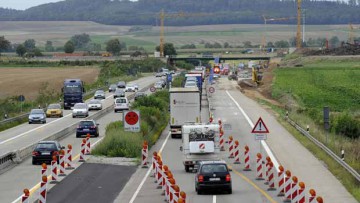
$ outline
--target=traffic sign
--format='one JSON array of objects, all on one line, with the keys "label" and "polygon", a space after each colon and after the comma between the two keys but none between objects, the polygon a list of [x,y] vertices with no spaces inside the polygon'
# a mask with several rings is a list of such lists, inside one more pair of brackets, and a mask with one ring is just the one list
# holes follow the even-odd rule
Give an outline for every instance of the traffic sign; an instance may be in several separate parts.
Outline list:
[{"label": "traffic sign", "polygon": [[214,93],[215,92],[215,88],[213,87],[209,87],[209,91],[210,93]]},{"label": "traffic sign", "polygon": [[150,86],[150,91],[153,92],[157,91],[156,90],[156,89],[153,85],[151,88]]},{"label": "traffic sign", "polygon": [[255,140],[266,140],[267,138],[267,134],[256,134],[255,136]]},{"label": "traffic sign", "polygon": [[261,117],[260,117],[252,130],[251,133],[269,133],[269,131]]},{"label": "traffic sign", "polygon": [[140,112],[138,111],[124,111],[123,116],[124,125],[124,129],[125,131],[140,132]]},{"label": "traffic sign", "polygon": [[20,95],[18,98],[18,101],[23,102],[25,101],[25,96],[24,95]]}]

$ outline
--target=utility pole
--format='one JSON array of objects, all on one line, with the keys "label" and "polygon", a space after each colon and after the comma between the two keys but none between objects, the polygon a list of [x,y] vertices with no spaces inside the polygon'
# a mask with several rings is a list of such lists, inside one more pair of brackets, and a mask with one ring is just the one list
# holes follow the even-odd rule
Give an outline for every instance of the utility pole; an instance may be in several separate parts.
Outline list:
[{"label": "utility pole", "polygon": [[306,22],[305,24],[306,13],[306,9],[303,9],[303,25],[302,29],[303,27],[302,34],[302,42],[305,43],[305,26]]},{"label": "utility pole", "polygon": [[296,46],[298,49],[302,47],[301,36],[301,0],[297,0],[297,31],[296,42]]}]

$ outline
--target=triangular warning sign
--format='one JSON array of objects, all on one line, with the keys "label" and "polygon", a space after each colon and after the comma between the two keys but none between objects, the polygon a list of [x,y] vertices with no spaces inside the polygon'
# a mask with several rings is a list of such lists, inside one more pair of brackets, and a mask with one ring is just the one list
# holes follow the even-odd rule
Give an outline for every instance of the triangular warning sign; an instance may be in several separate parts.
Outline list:
[{"label": "triangular warning sign", "polygon": [[269,133],[269,131],[262,119],[261,117],[260,117],[252,130],[251,133]]}]

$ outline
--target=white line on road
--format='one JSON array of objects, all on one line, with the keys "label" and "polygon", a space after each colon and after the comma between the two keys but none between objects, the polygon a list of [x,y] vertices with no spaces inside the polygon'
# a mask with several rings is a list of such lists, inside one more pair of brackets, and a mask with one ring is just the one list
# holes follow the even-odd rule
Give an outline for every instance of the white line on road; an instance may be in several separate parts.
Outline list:
[{"label": "white line on road", "polygon": [[[279,164],[272,152],[267,144],[264,140],[261,140],[261,143],[264,149],[268,155],[271,159],[273,163],[276,170],[278,171]],[[227,90],[226,92],[231,99],[236,105],[239,109],[248,122],[252,129],[255,126],[249,117],[238,103],[230,94]]]},{"label": "white line on road", "polygon": [[[20,134],[14,137],[8,139],[1,142],[0,141],[0,145],[4,144],[11,141],[21,137],[29,133],[45,127],[51,124],[59,121],[67,117],[71,116],[71,113],[61,118],[55,120],[48,123],[35,128]],[[113,96],[114,95],[111,95],[107,97],[105,98],[107,99]]]},{"label": "white line on road", "polygon": [[[135,200],[142,187],[143,186],[151,171],[151,167],[150,166],[146,174],[142,180],[140,184],[136,190],[129,203],[133,203]],[[159,153],[161,153],[166,144],[171,133],[169,132],[159,151]]]},{"label": "white line on road", "polygon": [[213,195],[213,199],[212,203],[216,203],[216,195]]}]

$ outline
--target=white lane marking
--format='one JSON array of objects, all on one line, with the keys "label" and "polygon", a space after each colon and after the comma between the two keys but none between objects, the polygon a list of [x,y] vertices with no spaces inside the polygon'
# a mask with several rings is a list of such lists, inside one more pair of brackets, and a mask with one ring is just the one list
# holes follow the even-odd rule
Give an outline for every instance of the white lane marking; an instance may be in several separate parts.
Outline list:
[{"label": "white lane marking", "polygon": [[216,203],[216,195],[213,195],[213,199],[212,203]]},{"label": "white lane marking", "polygon": [[[4,144],[13,140],[21,137],[36,130],[43,128],[51,124],[59,121],[67,117],[71,116],[71,113],[63,117],[52,121],[48,123],[35,128],[20,134],[14,137],[8,139],[1,142],[0,141],[0,145]],[[111,95],[107,97],[105,98],[107,99],[113,96],[114,95]]]},{"label": "white lane marking", "polygon": [[[278,166],[279,168],[279,164],[272,152],[267,144],[264,140],[261,140],[261,144],[268,155],[271,159],[273,163],[276,170],[279,171]],[[249,117],[238,103],[230,94],[226,89],[226,92],[231,99],[236,105],[239,109],[248,122],[252,129],[255,126]]]},{"label": "white lane marking", "polygon": [[[146,174],[142,180],[140,184],[136,190],[129,203],[133,203],[135,200],[142,187],[143,186],[151,171],[151,167],[150,166]],[[169,132],[159,151],[159,153],[161,153],[165,146],[171,133]]]}]

